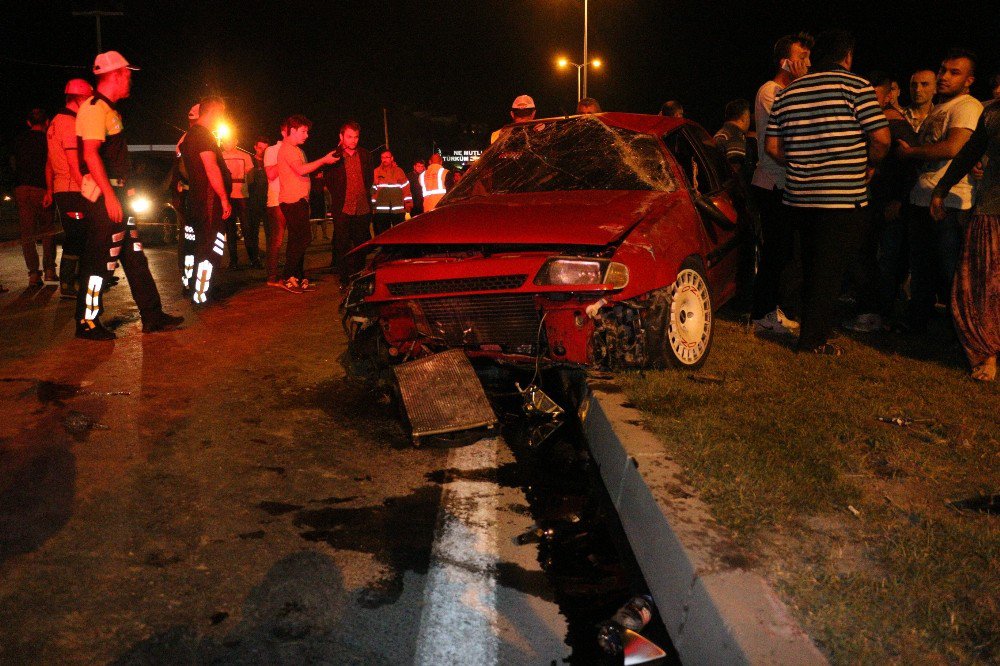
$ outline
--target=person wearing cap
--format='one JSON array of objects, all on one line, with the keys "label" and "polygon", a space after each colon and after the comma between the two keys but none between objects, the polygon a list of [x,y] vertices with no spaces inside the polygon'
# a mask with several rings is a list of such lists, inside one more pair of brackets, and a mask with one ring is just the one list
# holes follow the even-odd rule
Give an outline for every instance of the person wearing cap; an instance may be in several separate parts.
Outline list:
[{"label": "person wearing cap", "polygon": [[51,120],[47,131],[48,157],[46,165],[47,192],[45,198],[45,206],[51,205],[54,200],[58,209],[64,235],[59,271],[61,297],[66,298],[77,298],[79,261],[86,243],[86,226],[83,220],[84,200],[80,192],[82,179],[75,127],[77,112],[83,102],[94,94],[90,83],[82,79],[71,79],[64,88],[66,106],[56,112]]},{"label": "person wearing cap", "polygon": [[258,249],[257,245],[259,229],[252,225],[248,202],[250,187],[255,175],[253,159],[249,153],[236,147],[236,138],[230,137],[223,141],[223,158],[232,178],[232,188],[229,196],[233,211],[228,221],[227,228],[230,256],[230,268],[239,268],[238,251],[238,228],[242,229],[248,261],[251,265],[259,264]]},{"label": "person wearing cap", "polygon": [[230,197],[232,179],[221,150],[210,128],[215,127],[225,112],[225,105],[221,97],[209,96],[201,100],[199,118],[189,130],[181,146],[182,158],[189,177],[190,190],[188,204],[191,226],[194,230],[194,254],[191,259],[185,258],[185,276],[191,289],[191,298],[196,305],[208,302],[213,277],[218,275],[226,244],[225,221],[230,219],[233,212]]},{"label": "person wearing cap", "polygon": [[182,323],[183,317],[172,316],[163,311],[159,294],[140,241],[134,219],[125,216],[123,202],[126,195],[126,183],[132,172],[122,118],[115,104],[129,96],[133,68],[116,50],[98,54],[92,69],[97,78],[97,91],[81,105],[77,113],[76,132],[81,150],[80,170],[82,174],[81,193],[86,200],[84,213],[88,227],[86,247],[81,259],[81,287],[78,294],[76,314],[76,336],[88,340],[111,340],[117,336],[99,321],[104,308],[102,293],[104,284],[111,276],[118,262],[123,266],[132,295],[140,313],[144,333],[169,330]]},{"label": "person wearing cap", "polygon": [[430,156],[427,169],[418,178],[422,194],[424,212],[432,211],[447,192],[453,184],[451,171],[443,167],[443,160],[441,154],[435,153]]},{"label": "person wearing cap", "polygon": [[[520,122],[534,119],[536,112],[535,104],[532,98],[527,95],[519,95],[513,102],[510,111],[510,116],[513,122]],[[491,144],[497,141],[503,132],[503,127],[493,132],[491,136]]]},{"label": "person wearing cap", "polygon": [[47,150],[46,130],[47,118],[44,110],[36,108],[31,110],[26,117],[27,130],[15,138],[12,154],[15,183],[14,195],[17,206],[23,255],[28,272],[29,288],[41,287],[43,283],[36,244],[40,239],[43,249],[42,263],[45,281],[54,282],[56,278],[55,271],[55,241],[53,232],[51,211],[45,203]]}]

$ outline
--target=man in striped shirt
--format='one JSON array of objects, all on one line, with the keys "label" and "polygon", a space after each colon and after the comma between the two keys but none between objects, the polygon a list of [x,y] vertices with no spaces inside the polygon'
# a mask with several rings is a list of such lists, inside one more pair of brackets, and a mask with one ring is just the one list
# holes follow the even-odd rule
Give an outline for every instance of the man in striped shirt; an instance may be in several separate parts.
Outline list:
[{"label": "man in striped shirt", "polygon": [[782,201],[796,221],[801,236],[803,273],[803,301],[801,333],[797,349],[823,354],[841,355],[841,348],[827,342],[833,327],[834,307],[847,261],[855,255],[866,219],[864,208],[868,205],[868,182],[876,164],[887,152],[890,142],[888,126],[871,85],[865,79],[849,73],[853,62],[854,39],[845,31],[828,31],[818,37],[812,55],[815,72],[799,78],[776,95],[767,129],[766,148],[768,154],[785,168],[786,182]]}]

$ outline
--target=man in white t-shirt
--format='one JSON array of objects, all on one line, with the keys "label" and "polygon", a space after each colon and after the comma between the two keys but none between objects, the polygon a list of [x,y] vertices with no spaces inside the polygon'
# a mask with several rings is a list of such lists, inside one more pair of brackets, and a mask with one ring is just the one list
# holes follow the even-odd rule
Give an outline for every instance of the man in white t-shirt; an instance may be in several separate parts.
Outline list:
[{"label": "man in white t-shirt", "polygon": [[755,281],[751,317],[757,332],[786,333],[798,328],[798,324],[786,317],[779,306],[782,289],[782,275],[793,257],[794,235],[791,221],[782,203],[785,180],[784,167],[775,162],[765,151],[766,130],[775,96],[793,81],[808,73],[813,38],[805,33],[784,36],[774,45],[773,58],[777,74],[760,87],[755,98],[754,117],[757,136],[759,160],[752,178],[752,188],[760,210],[762,244],[759,270]]},{"label": "man in white t-shirt", "polygon": [[904,141],[899,142],[898,154],[903,159],[922,161],[917,180],[910,194],[910,205],[907,210],[910,243],[911,293],[906,329],[915,332],[923,332],[933,311],[938,294],[949,294],[961,249],[963,232],[972,208],[972,186],[967,175],[951,190],[944,203],[947,214],[943,220],[935,221],[930,214],[930,202],[933,190],[955,157],[973,134],[984,106],[968,93],[975,78],[976,56],[968,50],[954,49],[948,53],[942,63],[937,76],[938,103],[931,111],[921,125],[918,146],[911,146]]},{"label": "man in white t-shirt", "polygon": [[279,283],[278,260],[285,229],[285,221],[279,202],[280,185],[278,177],[278,154],[283,140],[287,135],[287,127],[283,121],[280,130],[282,139],[275,144],[270,146],[264,151],[263,164],[268,181],[266,208],[266,217],[268,245],[266,258],[267,276],[267,281],[270,285]]}]

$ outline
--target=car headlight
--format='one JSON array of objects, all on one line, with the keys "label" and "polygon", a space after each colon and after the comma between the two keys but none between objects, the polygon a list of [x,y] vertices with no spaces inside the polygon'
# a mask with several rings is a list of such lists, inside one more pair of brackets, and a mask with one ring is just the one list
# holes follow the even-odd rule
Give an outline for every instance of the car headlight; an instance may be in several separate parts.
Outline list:
[{"label": "car headlight", "polygon": [[150,211],[152,207],[152,201],[147,197],[139,195],[133,198],[130,203],[130,209],[136,214],[141,215]]},{"label": "car headlight", "polygon": [[363,299],[373,294],[375,290],[375,274],[370,274],[356,279],[351,285],[345,303],[346,306],[353,306],[361,303]]},{"label": "car headlight", "polygon": [[618,262],[611,262],[604,260],[577,258],[563,258],[557,257],[549,260],[542,266],[535,278],[534,283],[540,286],[590,285],[607,284],[617,289],[624,288],[629,282],[629,271],[627,266]]}]

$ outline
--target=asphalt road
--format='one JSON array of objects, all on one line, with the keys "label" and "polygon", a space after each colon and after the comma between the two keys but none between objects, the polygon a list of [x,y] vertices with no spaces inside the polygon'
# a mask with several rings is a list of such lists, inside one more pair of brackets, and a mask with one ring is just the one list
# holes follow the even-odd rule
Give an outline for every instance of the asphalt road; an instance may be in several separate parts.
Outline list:
[{"label": "asphalt road", "polygon": [[[547,664],[568,656],[567,627],[534,546],[516,546],[511,539],[533,524],[524,490],[501,473],[515,458],[502,439],[488,439],[460,449],[412,448],[386,406],[346,379],[338,359],[346,346],[339,319],[337,281],[327,274],[314,293],[295,295],[264,286],[261,271],[230,273],[226,300],[197,311],[180,299],[173,251],[147,249],[167,310],[188,318],[179,331],[144,336],[124,280],[109,293],[106,317],[119,333],[115,343],[100,344],[73,339],[72,302],[60,301],[54,287],[24,293],[26,279],[18,248],[1,247],[0,281],[12,291],[0,296],[0,623],[0,663],[170,663]],[[328,264],[328,244],[311,251],[309,266]]]}]

